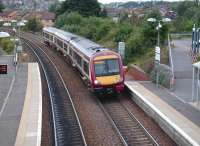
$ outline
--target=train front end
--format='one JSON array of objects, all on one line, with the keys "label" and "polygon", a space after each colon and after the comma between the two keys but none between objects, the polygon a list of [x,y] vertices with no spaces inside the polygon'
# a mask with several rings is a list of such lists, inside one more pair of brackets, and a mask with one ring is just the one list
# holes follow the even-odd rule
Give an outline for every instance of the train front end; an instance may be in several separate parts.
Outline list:
[{"label": "train front end", "polygon": [[92,60],[91,69],[91,83],[93,88],[95,92],[100,93],[111,93],[122,92],[124,89],[124,72],[123,67],[122,60],[120,55],[114,52],[110,51],[105,51],[107,52],[101,52],[94,56]]}]

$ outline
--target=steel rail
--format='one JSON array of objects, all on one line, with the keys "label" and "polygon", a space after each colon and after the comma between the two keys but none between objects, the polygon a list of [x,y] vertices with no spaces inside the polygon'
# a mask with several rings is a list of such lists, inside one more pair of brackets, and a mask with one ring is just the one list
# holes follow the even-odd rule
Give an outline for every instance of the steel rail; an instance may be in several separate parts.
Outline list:
[{"label": "steel rail", "polygon": [[115,123],[112,118],[106,110],[103,105],[99,100],[100,99],[96,99],[96,100],[102,111],[103,111],[107,118],[110,122],[113,127],[113,128],[117,133],[120,138],[122,143],[123,143],[124,146],[128,146],[127,142],[125,140],[120,131],[117,127]]},{"label": "steel rail", "polygon": [[[127,145],[132,145],[128,142],[131,141],[129,140],[134,141],[134,139],[127,139],[127,135],[125,134],[124,136],[124,132],[127,133],[127,131],[123,129],[117,121],[116,118],[117,117],[112,114],[112,113],[120,113],[114,110],[113,111],[115,112],[111,112],[108,108],[107,110],[108,106],[110,109],[114,109],[114,106],[112,105],[107,105],[107,108],[106,105],[99,100],[97,98],[98,102],[98,103],[100,107],[105,114],[108,118],[111,123],[118,134],[124,145],[129,146]],[[127,107],[125,107],[120,101],[116,104],[118,104],[121,106],[117,108],[118,110],[123,109],[124,109],[129,116],[129,119],[134,123],[138,125],[137,127],[138,129],[136,130],[140,130],[143,131],[143,136],[148,137],[149,142],[151,142],[151,145],[158,146],[160,145],[155,141],[155,140],[139,121],[130,111]],[[140,146],[142,144],[143,140],[141,140],[140,142]],[[121,116],[118,114],[119,117]],[[121,119],[117,119],[119,120]],[[129,134],[131,134],[130,132]],[[133,134],[135,134],[134,132]],[[145,142],[147,142],[146,140]],[[145,143],[144,144],[145,146]]]},{"label": "steel rail", "polygon": [[[75,107],[70,94],[68,89],[67,88],[65,83],[59,71],[56,66],[47,54],[47,53],[43,51],[39,45],[35,44],[33,45],[37,46],[38,50],[39,48],[41,52],[42,50],[43,55],[44,53],[45,55],[54,67],[61,80],[64,87],[67,92],[67,93],[69,97],[69,99],[71,103],[75,116],[79,126],[83,142],[85,146],[87,146],[87,145],[84,134],[82,128],[80,121],[78,117],[78,115],[76,111]],[[23,39],[30,42],[31,44],[31,41],[22,37]],[[55,141],[56,141],[58,136],[56,134],[55,137]],[[31,48],[31,51],[32,49],[34,53],[37,54],[34,50],[34,49]],[[55,127],[55,115],[54,117],[54,127]],[[55,133],[57,133],[56,130],[56,128],[53,129],[55,130]],[[44,65],[42,65],[43,67],[44,69]],[[41,61],[39,58],[40,62],[41,62]],[[53,107],[52,110],[54,110]],[[58,146],[58,144],[55,145]],[[39,57],[38,54],[37,56]],[[51,103],[52,104],[53,106],[53,103]],[[33,41],[32,43],[34,43]],[[51,101],[52,102],[52,98]]]},{"label": "steel rail", "polygon": [[142,124],[133,114],[124,104],[120,103],[123,107],[128,113],[132,119],[137,121],[137,122],[145,132],[147,135],[148,137],[149,135],[149,137],[156,146],[160,146],[159,145],[153,137],[146,129]]},{"label": "steel rail", "polygon": [[55,121],[54,108],[52,99],[53,99],[51,90],[50,85],[49,78],[47,77],[47,73],[44,67],[44,65],[40,58],[33,48],[28,43],[24,41],[24,42],[35,55],[37,58],[41,66],[45,76],[45,80],[46,78],[49,93],[51,105],[51,111],[52,109],[51,113],[52,111],[53,123],[54,134],[54,138],[55,142],[54,140],[55,146],[58,146],[57,141],[57,132],[55,124],[56,123]]}]

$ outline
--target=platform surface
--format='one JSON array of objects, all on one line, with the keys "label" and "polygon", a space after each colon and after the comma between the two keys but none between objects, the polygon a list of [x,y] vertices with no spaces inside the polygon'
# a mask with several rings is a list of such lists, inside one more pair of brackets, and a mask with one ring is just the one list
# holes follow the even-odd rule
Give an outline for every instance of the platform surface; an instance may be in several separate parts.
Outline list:
[{"label": "platform surface", "polygon": [[6,75],[0,75],[0,145],[5,146],[13,146],[15,142],[15,140],[17,133],[23,107],[25,94],[26,93],[27,79],[27,70],[28,72],[27,64],[23,64],[19,65],[16,74],[15,73],[15,69],[12,65],[12,57],[10,58],[4,57],[0,57],[0,63],[6,63],[9,65],[8,70],[8,74]]},{"label": "platform surface", "polygon": [[[168,134],[171,134],[170,137],[180,144],[184,144],[188,143],[196,145],[200,145],[200,111],[193,107],[189,104],[177,98],[176,95],[170,92],[166,89],[162,87],[158,88],[157,88],[155,84],[154,84],[149,81],[140,82],[132,81],[126,81],[126,85],[133,94],[134,98],[133,100],[137,102],[141,107],[143,107],[146,112],[150,114],[161,127],[164,127],[164,131],[168,132]],[[185,138],[187,142],[181,138]]]},{"label": "platform surface", "polygon": [[24,104],[23,110],[17,135],[15,143],[15,146],[39,146],[41,145],[41,141],[42,121],[42,94],[41,79],[40,74],[39,67],[37,63],[29,63],[28,66],[28,82],[27,87]]},{"label": "platform surface", "polygon": [[190,53],[191,43],[192,42],[191,38],[184,38],[182,39],[174,40],[171,42],[175,45],[173,46],[172,47],[172,57],[174,68],[175,83],[174,88],[174,94],[179,97],[179,98],[185,102],[192,102],[192,74],[193,76],[192,69],[192,58]]},{"label": "platform surface", "polygon": [[19,63],[16,68],[13,65],[13,56],[0,56],[0,64],[8,64],[8,74],[4,75],[0,75],[0,146],[40,146],[41,142],[42,113],[42,93],[40,73],[38,64],[36,63],[26,64],[28,63]]}]

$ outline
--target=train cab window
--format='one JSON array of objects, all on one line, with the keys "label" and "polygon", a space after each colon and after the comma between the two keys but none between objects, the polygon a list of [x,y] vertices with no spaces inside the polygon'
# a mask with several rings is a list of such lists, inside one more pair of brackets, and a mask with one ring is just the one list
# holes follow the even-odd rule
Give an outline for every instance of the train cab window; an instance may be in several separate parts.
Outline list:
[{"label": "train cab window", "polygon": [[85,60],[83,63],[83,69],[86,74],[89,75],[89,65]]},{"label": "train cab window", "polygon": [[102,76],[106,76],[115,75],[119,74],[119,61],[116,59],[109,59],[105,60],[95,61],[95,73],[97,77]]}]

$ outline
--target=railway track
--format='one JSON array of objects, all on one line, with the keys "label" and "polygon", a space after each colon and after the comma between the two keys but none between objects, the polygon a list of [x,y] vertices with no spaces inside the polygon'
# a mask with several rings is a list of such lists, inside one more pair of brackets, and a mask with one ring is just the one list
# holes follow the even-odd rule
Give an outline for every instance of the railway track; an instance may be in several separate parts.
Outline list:
[{"label": "railway track", "polygon": [[[133,145],[139,145],[143,146],[146,145],[153,146],[158,145],[158,144],[142,125],[126,107],[121,104],[119,100],[111,97],[107,98],[109,99],[103,98],[102,97],[100,101],[97,100],[97,101],[100,106],[102,110],[105,114],[114,128],[117,133],[121,139],[122,143],[126,146]],[[34,37],[30,35],[30,36],[35,43],[41,39],[32,38]],[[40,46],[43,47],[47,47],[41,42],[40,42]]]},{"label": "railway track", "polygon": [[115,129],[120,136],[125,146],[157,146],[159,145],[154,139],[148,132],[131,112],[122,104],[121,104],[119,99],[115,97],[111,97],[107,98],[100,98],[99,103],[100,106],[108,118],[115,128]]},{"label": "railway track", "polygon": [[[120,100],[111,98],[107,99],[103,98],[101,98],[99,102],[99,99],[98,102],[102,110],[105,114],[107,118],[110,122],[114,128],[117,132],[120,137],[122,142],[123,142],[123,145],[158,145],[158,144],[142,125],[129,110],[129,109],[120,102]],[[25,36],[30,37],[34,43],[40,42],[38,43],[38,47],[39,46],[42,48],[46,48],[46,46],[39,38],[35,38],[33,35],[29,34],[25,34]],[[160,145],[160,141],[159,139],[159,143]],[[47,50],[45,49],[44,49],[45,51]]]},{"label": "railway track", "polygon": [[55,65],[44,51],[36,44],[28,40],[28,38],[22,38],[22,40],[26,46],[27,47],[33,51],[39,62],[44,73],[46,78],[49,91],[50,98],[52,110],[53,123],[54,135],[54,145],[57,146],[64,146],[68,145],[72,146],[81,145],[87,146],[85,139],[82,129],[81,125],[71,98],[69,93],[63,80],[62,77],[57,69]]}]

